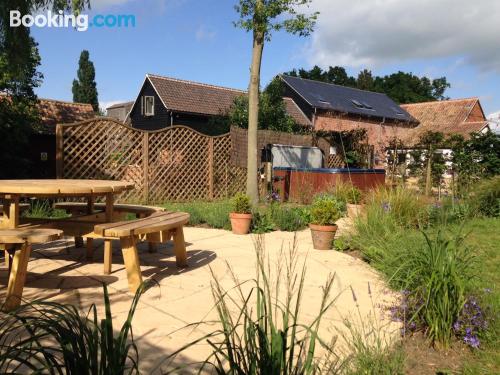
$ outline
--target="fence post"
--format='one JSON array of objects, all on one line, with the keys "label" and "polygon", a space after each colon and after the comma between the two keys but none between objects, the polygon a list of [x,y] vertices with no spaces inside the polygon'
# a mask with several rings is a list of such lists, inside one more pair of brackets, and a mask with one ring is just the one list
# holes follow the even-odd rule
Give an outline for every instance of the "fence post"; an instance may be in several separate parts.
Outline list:
[{"label": "fence post", "polygon": [[56,177],[59,178],[63,178],[63,128],[61,124],[57,124],[56,127]]},{"label": "fence post", "polygon": [[211,136],[208,140],[208,192],[209,198],[210,200],[214,199],[214,140]]},{"label": "fence post", "polygon": [[149,203],[149,132],[144,132],[143,135],[143,146],[142,144],[143,152],[142,151],[143,158],[143,184],[144,200],[146,204]]}]

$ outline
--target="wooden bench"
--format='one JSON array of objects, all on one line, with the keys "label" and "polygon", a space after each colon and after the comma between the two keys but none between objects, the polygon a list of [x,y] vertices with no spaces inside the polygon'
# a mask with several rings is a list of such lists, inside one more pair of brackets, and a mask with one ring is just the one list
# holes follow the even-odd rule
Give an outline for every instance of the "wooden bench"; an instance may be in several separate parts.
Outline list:
[{"label": "wooden bench", "polygon": [[119,239],[121,244],[124,262],[128,277],[129,289],[131,292],[135,292],[141,283],[142,279],[138,255],[137,246],[137,241],[146,241],[156,243],[163,243],[173,238],[177,267],[183,267],[187,266],[187,259],[183,228],[189,221],[189,214],[181,212],[156,212],[148,217],[134,220],[95,225],[94,230],[95,235],[104,239],[105,243],[104,250],[104,273],[107,274],[111,273],[112,258],[112,239]]},{"label": "wooden bench", "polygon": [[31,252],[31,245],[34,244],[50,242],[61,238],[64,233],[60,230],[52,229],[30,228],[24,228],[20,229],[0,229],[0,244],[4,244],[6,248],[5,253],[9,271],[8,285],[7,289],[6,300],[3,308],[8,311],[13,309],[19,306],[21,301],[24,286],[26,278],[27,267]]},{"label": "wooden bench", "polygon": [[[114,216],[114,221],[124,220],[126,214],[133,214],[137,218],[143,218],[152,215],[153,213],[165,211],[165,209],[160,207],[138,205],[126,204],[116,204],[113,206]],[[88,203],[82,202],[60,202],[54,204],[54,208],[61,209],[74,216],[85,215],[90,213],[103,212],[105,209],[105,203],[93,203],[92,206],[91,212],[89,212],[89,207]],[[93,259],[93,243],[92,238],[87,238],[87,259]],[[83,239],[82,237],[75,237],[75,247],[79,248],[84,246]],[[154,244],[150,242],[149,245],[149,251],[153,253],[156,249]]]}]

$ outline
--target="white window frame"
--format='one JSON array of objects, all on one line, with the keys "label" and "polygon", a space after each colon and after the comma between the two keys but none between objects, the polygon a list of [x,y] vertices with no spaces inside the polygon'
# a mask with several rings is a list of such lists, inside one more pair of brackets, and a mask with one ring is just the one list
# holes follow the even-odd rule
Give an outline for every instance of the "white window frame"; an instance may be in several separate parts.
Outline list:
[{"label": "white window frame", "polygon": [[[144,96],[143,99],[144,104],[143,105],[143,112],[144,116],[154,116],[155,103],[154,96]],[[148,107],[147,105],[148,99],[151,99],[152,104],[151,108],[151,112],[148,112]]]}]

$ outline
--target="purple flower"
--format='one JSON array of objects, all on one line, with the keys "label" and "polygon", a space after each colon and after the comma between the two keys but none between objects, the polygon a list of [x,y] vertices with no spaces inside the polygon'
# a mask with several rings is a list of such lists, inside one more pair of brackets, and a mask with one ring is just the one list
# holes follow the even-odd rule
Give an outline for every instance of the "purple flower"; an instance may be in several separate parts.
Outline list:
[{"label": "purple flower", "polygon": [[478,348],[480,346],[480,342],[477,336],[473,335],[469,335],[464,337],[464,342],[468,345],[474,348]]},{"label": "purple flower", "polygon": [[383,210],[387,213],[391,211],[391,206],[389,202],[384,202],[382,205]]}]

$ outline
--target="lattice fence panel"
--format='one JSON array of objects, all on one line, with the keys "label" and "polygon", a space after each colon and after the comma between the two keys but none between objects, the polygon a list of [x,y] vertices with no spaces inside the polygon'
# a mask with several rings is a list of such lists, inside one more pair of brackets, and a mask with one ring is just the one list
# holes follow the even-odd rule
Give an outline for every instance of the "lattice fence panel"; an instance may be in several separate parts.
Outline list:
[{"label": "lattice fence panel", "polygon": [[345,164],[343,155],[338,154],[336,155],[329,155],[327,159],[326,167],[329,168],[344,168]]},{"label": "lattice fence panel", "polygon": [[150,133],[149,144],[149,200],[153,202],[172,201],[181,201],[197,199],[209,199],[208,176],[209,176],[208,149],[209,137],[203,135],[186,127],[175,127],[156,133]]},{"label": "lattice fence panel", "polygon": [[213,149],[214,171],[213,175],[214,183],[214,189],[213,194],[215,199],[229,197],[240,191],[244,190],[246,179],[246,169],[235,166],[231,164],[231,139],[229,135],[213,138]]},{"label": "lattice fence panel", "polygon": [[122,180],[130,181],[135,183],[135,189],[122,194],[118,199],[122,201],[131,200],[140,200],[144,186],[142,154],[142,133],[122,125],[114,121],[97,119],[76,125],[63,127],[62,141],[63,165],[63,177],[70,179],[99,179]]},{"label": "lattice fence panel", "polygon": [[235,192],[244,190],[246,175],[246,169],[231,165],[231,140],[229,134],[217,137],[210,137],[183,126],[177,126],[156,132],[145,132],[128,127],[111,119],[97,119],[77,124],[60,126],[58,132],[58,143],[63,159],[60,177],[79,179],[105,179],[124,180],[134,182],[135,190],[124,193],[119,197],[120,201],[159,203],[167,201],[179,201],[217,199],[232,196]]}]

